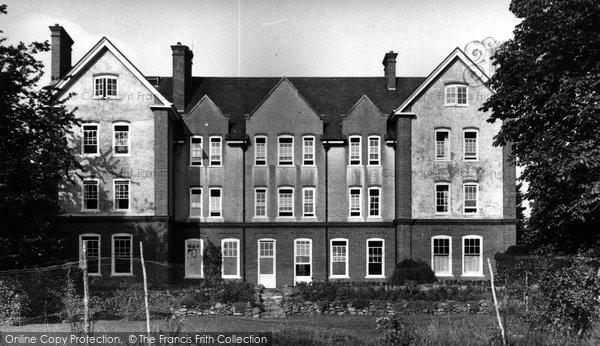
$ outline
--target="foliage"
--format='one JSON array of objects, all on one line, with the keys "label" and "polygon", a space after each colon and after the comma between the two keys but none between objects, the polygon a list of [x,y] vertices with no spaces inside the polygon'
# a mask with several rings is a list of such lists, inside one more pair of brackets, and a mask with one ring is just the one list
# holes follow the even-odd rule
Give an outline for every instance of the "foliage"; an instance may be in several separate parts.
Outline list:
[{"label": "foliage", "polygon": [[380,343],[387,345],[411,345],[416,344],[416,337],[414,329],[406,322],[397,316],[393,316],[389,317],[376,318],[377,330],[382,335],[379,339]]},{"label": "foliage", "polygon": [[597,275],[597,268],[591,266],[587,262],[579,258],[571,265],[557,270],[549,270],[544,273],[539,284],[539,294],[537,298],[539,309],[535,317],[535,325],[562,335],[573,337],[580,337],[589,336],[592,324],[598,321],[600,310],[600,279]]},{"label": "foliage", "polygon": [[254,286],[249,283],[222,283],[222,284],[215,286],[211,288],[210,297],[211,301],[215,302],[223,303],[246,302],[254,302]]},{"label": "foliage", "polygon": [[413,281],[418,284],[431,283],[436,282],[437,279],[431,267],[424,262],[410,259],[406,259],[396,264],[396,266],[393,275],[390,279],[391,284],[399,285],[407,283],[409,281]]},{"label": "foliage", "polygon": [[[40,88],[37,84],[43,73],[43,65],[34,55],[50,50],[48,42],[34,42],[27,45],[22,42],[17,45],[7,45],[5,37],[0,38],[0,215],[9,216],[0,218],[0,269],[12,269],[59,261],[64,251],[60,251],[63,243],[52,232],[55,219],[60,211],[57,195],[57,182],[68,174],[71,169],[80,167],[68,146],[66,135],[70,132],[70,128],[79,123],[73,113],[65,109],[63,101],[59,100],[51,87]],[[0,5],[0,14],[6,14],[6,5]]]},{"label": "foliage", "polygon": [[212,243],[208,237],[206,240],[206,246],[203,253],[204,265],[205,283],[210,286],[215,285],[222,281],[221,269],[222,265],[222,256],[221,249]]},{"label": "foliage", "polygon": [[528,230],[527,226],[528,224],[528,219],[525,215],[525,206],[523,205],[525,200],[523,190],[523,181],[518,181],[515,188],[516,214],[517,223],[516,227],[517,243],[521,245],[524,241]]},{"label": "foliage", "polygon": [[0,278],[0,325],[12,325],[20,322],[22,314],[22,310],[27,304],[27,296],[25,292],[18,281],[10,278]]},{"label": "foliage", "polygon": [[525,197],[533,202],[526,241],[555,252],[576,253],[579,249],[593,247],[600,239],[600,164],[600,119],[598,115],[600,111],[600,49],[600,3],[596,0],[531,1],[513,0],[509,8],[521,21],[514,30],[514,38],[503,43],[495,53],[496,72],[488,84],[495,92],[482,107],[483,112],[491,110],[490,122],[503,121],[502,127],[495,140],[496,146],[511,143],[512,156],[523,169],[521,177],[530,183]]},{"label": "foliage", "polygon": [[183,298],[179,301],[177,305],[182,306],[189,308],[203,308],[207,306],[210,299],[209,295],[202,291],[192,291],[186,293]]}]

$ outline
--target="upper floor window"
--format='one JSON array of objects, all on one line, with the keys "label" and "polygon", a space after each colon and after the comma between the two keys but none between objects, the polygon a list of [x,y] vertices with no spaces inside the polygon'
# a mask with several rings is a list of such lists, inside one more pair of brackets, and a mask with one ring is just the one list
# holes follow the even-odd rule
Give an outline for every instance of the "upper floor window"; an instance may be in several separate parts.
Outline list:
[{"label": "upper floor window", "polygon": [[361,155],[362,151],[361,144],[361,137],[359,136],[350,136],[349,141],[350,139],[349,160],[349,164],[352,165],[361,165]]},{"label": "upper floor window", "polygon": [[294,199],[294,190],[291,188],[279,188],[278,205],[278,211],[279,209],[278,217],[294,217],[294,207],[293,203]]},{"label": "upper floor window", "polygon": [[203,162],[203,140],[202,136],[192,136],[190,139],[190,166],[202,166]]},{"label": "upper floor window", "polygon": [[130,206],[130,184],[129,180],[114,180],[114,210],[128,210]]},{"label": "upper floor window", "polygon": [[303,138],[303,162],[302,164],[306,166],[313,166],[315,163],[315,137],[311,136],[306,136],[304,137]]},{"label": "upper floor window", "polygon": [[464,161],[473,161],[478,160],[478,130],[465,130],[463,133],[464,139],[464,143],[463,147],[464,153]]},{"label": "upper floor window", "polygon": [[98,194],[99,183],[97,179],[87,179],[83,181],[83,192],[82,190],[83,203],[82,210],[90,210],[94,211],[99,209],[99,192]]},{"label": "upper floor window", "polygon": [[198,187],[194,188],[190,188],[190,208],[189,217],[192,218],[197,218],[202,217],[202,188],[196,188]]},{"label": "upper floor window", "polygon": [[362,203],[361,192],[361,188],[350,188],[349,191],[349,213],[350,217],[360,217],[361,215]]},{"label": "upper floor window", "polygon": [[449,189],[450,185],[446,183],[440,183],[435,185],[435,197],[436,213],[441,214],[449,213],[450,207],[449,193]]},{"label": "upper floor window", "polygon": [[94,155],[99,153],[98,142],[98,124],[83,124],[82,128],[83,132],[83,139],[82,143],[83,149],[83,154]]},{"label": "upper floor window", "polygon": [[445,85],[445,106],[464,106],[468,104],[468,86],[466,85],[455,84]]},{"label": "upper floor window", "polygon": [[293,136],[280,136],[278,139],[278,165],[293,165],[293,151],[294,153]]},{"label": "upper floor window", "polygon": [[369,136],[368,139],[369,146],[369,150],[368,165],[372,165],[376,166],[381,164],[380,161],[380,153],[381,149],[380,142],[380,137],[378,136]]},{"label": "upper floor window", "polygon": [[118,83],[118,77],[114,76],[99,76],[94,78],[94,97],[103,98],[116,97],[118,90],[117,91]]},{"label": "upper floor window", "polygon": [[472,183],[464,184],[464,192],[463,196],[464,200],[463,202],[464,208],[464,213],[477,213],[478,209],[478,184]]},{"label": "upper floor window", "polygon": [[267,189],[265,188],[259,188],[255,189],[255,216],[258,217],[266,217],[267,215]]},{"label": "upper floor window", "polygon": [[210,166],[221,166],[222,164],[222,138],[220,137],[210,137]]},{"label": "upper floor window", "polygon": [[432,239],[432,268],[436,276],[452,276],[452,267],[451,263],[452,259],[451,252],[452,254],[451,237],[447,236],[434,236]]},{"label": "upper floor window", "polygon": [[482,236],[463,236],[463,276],[482,276],[483,274],[482,245]]},{"label": "upper floor window", "polygon": [[378,187],[372,187],[368,189],[369,197],[369,213],[368,217],[379,217],[381,216],[380,193],[381,189]]},{"label": "upper floor window", "polygon": [[115,123],[113,126],[114,133],[113,142],[113,151],[115,155],[125,155],[129,154],[130,150],[129,123]]},{"label": "upper floor window", "polygon": [[263,136],[257,136],[255,139],[255,165],[260,166],[266,165],[267,163],[267,138]]},{"label": "upper floor window", "polygon": [[450,134],[450,130],[435,130],[435,160],[450,160],[450,140],[449,138]]},{"label": "upper floor window", "polygon": [[211,188],[209,194],[210,192],[209,214],[210,217],[221,217],[222,215],[222,199],[221,188]]},{"label": "upper floor window", "polygon": [[315,215],[315,188],[304,188],[303,191],[303,217],[314,217]]}]

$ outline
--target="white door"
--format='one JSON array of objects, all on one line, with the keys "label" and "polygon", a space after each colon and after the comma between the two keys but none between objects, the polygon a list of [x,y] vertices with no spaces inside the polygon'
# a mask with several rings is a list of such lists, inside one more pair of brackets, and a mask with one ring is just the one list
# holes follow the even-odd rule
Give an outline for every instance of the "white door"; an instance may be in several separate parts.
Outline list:
[{"label": "white door", "polygon": [[262,284],[265,288],[275,288],[276,286],[275,254],[275,240],[269,239],[263,239],[258,241],[258,284]]},{"label": "white door", "polygon": [[294,243],[294,276],[295,274],[294,284],[301,282],[312,282],[312,241],[309,239],[296,239]]},{"label": "white door", "polygon": [[187,239],[185,242],[186,251],[185,266],[185,278],[203,278],[203,269],[202,256],[203,252],[202,239]]}]

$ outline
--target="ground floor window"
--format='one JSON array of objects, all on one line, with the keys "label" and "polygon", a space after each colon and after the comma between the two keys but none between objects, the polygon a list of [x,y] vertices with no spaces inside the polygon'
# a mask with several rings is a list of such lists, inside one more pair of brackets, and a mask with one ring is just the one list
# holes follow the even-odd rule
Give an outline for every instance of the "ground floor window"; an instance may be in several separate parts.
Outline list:
[{"label": "ground floor window", "polygon": [[203,278],[203,239],[187,239],[185,242],[185,278]]},{"label": "ground floor window", "polygon": [[89,275],[100,275],[100,235],[96,234],[84,234],[80,236],[80,246],[79,250],[80,256],[80,267],[84,268],[83,267],[83,247],[85,244],[87,270]]},{"label": "ground floor window", "polygon": [[224,239],[221,241],[222,255],[222,278],[240,278],[240,243],[239,239]]},{"label": "ground floor window", "polygon": [[297,282],[301,281],[305,282],[307,281],[311,281],[312,273],[312,241],[309,239],[296,239],[294,242],[294,259],[295,281]]},{"label": "ground floor window", "polygon": [[482,236],[464,236],[463,239],[463,276],[479,276],[483,275],[482,247]]},{"label": "ground floor window", "polygon": [[384,277],[384,239],[368,239],[367,242],[367,277]]},{"label": "ground floor window", "polygon": [[334,278],[348,278],[348,239],[331,239],[331,257],[330,261],[331,269],[331,277]]},{"label": "ground floor window", "polygon": [[436,276],[452,276],[451,259],[451,237],[447,236],[436,236],[432,238],[432,268]]},{"label": "ground floor window", "polygon": [[112,236],[112,275],[133,275],[133,261],[132,254],[133,256],[132,245],[132,235],[128,234],[116,234]]}]

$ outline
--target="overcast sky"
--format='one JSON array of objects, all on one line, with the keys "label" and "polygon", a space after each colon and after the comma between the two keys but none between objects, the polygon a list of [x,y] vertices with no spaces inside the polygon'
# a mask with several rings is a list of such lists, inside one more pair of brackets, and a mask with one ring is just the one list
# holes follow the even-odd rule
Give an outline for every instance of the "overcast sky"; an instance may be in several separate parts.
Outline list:
[{"label": "overcast sky", "polygon": [[[397,76],[426,76],[456,46],[463,48],[470,41],[483,39],[490,36],[502,41],[512,37],[512,31],[518,21],[508,10],[510,0],[488,0],[350,1],[320,0],[310,1],[228,0],[151,1],[113,0],[93,1],[3,0],[8,6],[8,15],[0,15],[0,28],[11,43],[50,40],[49,26],[57,23],[63,26],[74,40],[73,63],[79,60],[101,37],[106,36],[146,75],[171,76],[172,65],[170,45],[180,42],[191,47],[194,53],[193,75],[200,76],[378,76],[383,74],[381,62],[385,52],[392,50],[398,52]],[[49,53],[39,57],[49,66]]]}]

